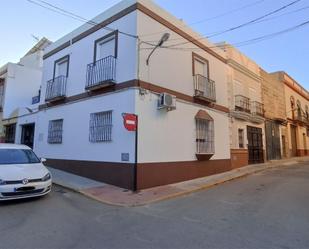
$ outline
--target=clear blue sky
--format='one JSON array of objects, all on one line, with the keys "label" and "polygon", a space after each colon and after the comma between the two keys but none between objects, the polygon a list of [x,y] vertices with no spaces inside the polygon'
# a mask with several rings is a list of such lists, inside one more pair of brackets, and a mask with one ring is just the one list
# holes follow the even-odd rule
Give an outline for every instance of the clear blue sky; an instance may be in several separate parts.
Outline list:
[{"label": "clear blue sky", "polygon": [[[1,0],[0,28],[1,32],[0,53],[0,66],[9,61],[15,62],[35,44],[35,40],[30,36],[33,34],[40,37],[44,36],[54,41],[79,26],[80,22],[34,5],[25,0],[13,0],[7,1]],[[283,70],[287,72],[309,90],[309,25],[298,30],[252,45],[238,48],[269,72]],[[189,24],[200,20],[213,17],[234,9],[258,1],[255,0],[156,0],[154,1],[177,17],[182,19]],[[231,44],[285,29],[309,20],[309,8],[292,14],[285,15],[269,21],[249,26],[220,36],[214,37],[212,41],[216,42],[225,40]],[[196,30],[203,34],[219,31],[244,23],[291,2],[292,0],[265,0],[258,4],[222,17],[191,26]],[[51,3],[89,19],[93,17],[120,0],[46,0]],[[298,9],[309,6],[309,0],[302,1],[281,12],[272,16],[276,16]]]}]

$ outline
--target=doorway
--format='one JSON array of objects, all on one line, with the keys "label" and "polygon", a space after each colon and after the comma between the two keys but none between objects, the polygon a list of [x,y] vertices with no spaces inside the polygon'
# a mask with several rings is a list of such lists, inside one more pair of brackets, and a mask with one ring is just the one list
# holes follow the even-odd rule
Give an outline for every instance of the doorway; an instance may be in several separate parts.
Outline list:
[{"label": "doorway", "polygon": [[292,157],[296,157],[297,155],[297,146],[296,131],[296,126],[292,125],[290,125],[291,137],[291,147],[292,145],[291,155]]},{"label": "doorway", "polygon": [[255,127],[247,126],[248,150],[249,158],[249,164],[262,163],[264,162],[263,151],[262,131],[262,129],[260,128]]},{"label": "doorway", "polygon": [[21,144],[27,145],[29,147],[33,149],[34,141],[35,124],[34,123],[32,124],[22,125],[22,131],[21,140]]},{"label": "doorway", "polygon": [[281,159],[281,152],[280,139],[279,124],[276,123],[272,121],[265,121],[265,125],[266,143],[266,147],[267,159],[270,160],[277,160]]}]

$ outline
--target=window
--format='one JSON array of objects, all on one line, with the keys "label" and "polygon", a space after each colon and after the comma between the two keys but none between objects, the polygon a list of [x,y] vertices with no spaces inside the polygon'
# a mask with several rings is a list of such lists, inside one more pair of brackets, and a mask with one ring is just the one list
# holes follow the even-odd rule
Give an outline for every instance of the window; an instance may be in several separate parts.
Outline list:
[{"label": "window", "polygon": [[193,75],[199,75],[203,76],[207,78],[209,78],[209,62],[205,59],[194,53],[193,54]]},{"label": "window", "polygon": [[61,77],[68,77],[69,67],[69,55],[67,55],[55,61],[54,68],[54,78]]},{"label": "window", "polygon": [[106,112],[92,113],[90,116],[90,128],[89,141],[94,143],[99,142],[104,142],[111,141],[112,139],[112,111],[104,111]]},{"label": "window", "polygon": [[238,129],[238,136],[239,148],[244,148],[244,130],[242,129]]},{"label": "window", "polygon": [[6,125],[5,128],[5,143],[15,143],[15,136],[16,128],[16,124],[12,124],[10,125]]},{"label": "window", "polygon": [[62,142],[63,124],[63,119],[58,119],[60,120],[53,120],[49,121],[48,136],[48,143],[53,144],[61,144]]},{"label": "window", "polygon": [[308,105],[306,105],[305,108],[305,116],[308,121],[309,119],[309,112]]},{"label": "window", "polygon": [[214,154],[215,149],[214,148],[214,122],[211,116],[205,111],[200,110],[195,117],[196,123],[196,138],[197,154]]},{"label": "window", "polygon": [[109,56],[117,57],[117,40],[118,34],[117,32],[113,32],[95,41],[95,48],[94,61],[96,61],[100,60]]}]

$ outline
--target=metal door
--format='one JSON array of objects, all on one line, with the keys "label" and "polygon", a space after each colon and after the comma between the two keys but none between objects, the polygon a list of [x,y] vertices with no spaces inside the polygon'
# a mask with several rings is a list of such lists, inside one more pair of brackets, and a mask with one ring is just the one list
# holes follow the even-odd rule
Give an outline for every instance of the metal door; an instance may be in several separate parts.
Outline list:
[{"label": "metal door", "polygon": [[281,159],[281,151],[280,140],[279,125],[272,121],[266,121],[265,124],[266,143],[266,147],[267,159],[270,160],[276,160]]},{"label": "metal door", "polygon": [[264,162],[263,155],[263,148],[262,133],[262,129],[260,128],[255,127],[247,126],[248,150],[249,158],[249,164],[259,163],[263,163]]}]

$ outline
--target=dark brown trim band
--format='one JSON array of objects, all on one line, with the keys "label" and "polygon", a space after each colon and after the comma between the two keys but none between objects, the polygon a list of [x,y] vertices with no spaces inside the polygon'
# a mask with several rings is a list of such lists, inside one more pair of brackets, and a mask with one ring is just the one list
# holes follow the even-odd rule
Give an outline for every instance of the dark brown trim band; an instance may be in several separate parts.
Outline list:
[{"label": "dark brown trim band", "polygon": [[175,26],[168,21],[163,18],[147,8],[140,3],[137,3],[137,9],[142,12],[156,21],[160,23],[169,29],[170,29],[187,40],[194,44],[221,61],[227,64],[227,60],[225,58],[218,54],[214,51],[190,35]]},{"label": "dark brown trim band", "polygon": [[137,4],[133,4],[133,5],[123,10],[111,17],[103,21],[97,25],[84,32],[72,39],[72,44],[73,44],[102,28],[106,27],[109,24],[115,21],[116,21],[124,16],[129,14],[137,9]]},{"label": "dark brown trim band", "polygon": [[158,186],[180,182],[207,176],[224,172],[231,170],[231,163],[230,159],[218,159],[220,160],[197,161],[191,161],[169,162],[147,163],[138,163],[138,175],[137,177],[138,189],[144,189]]},{"label": "dark brown trim band", "polygon": [[200,100],[188,95],[166,88],[139,80],[132,80],[121,83],[117,83],[117,84],[100,89],[99,90],[86,92],[68,97],[67,97],[61,101],[50,103],[46,103],[39,106],[39,110],[41,110],[58,105],[66,104],[72,102],[90,98],[91,97],[101,95],[112,92],[120,90],[134,87],[138,87],[154,92],[158,93],[162,93],[166,92],[175,96],[179,99],[211,108],[222,112],[229,113],[229,109],[227,107],[205,101]]},{"label": "dark brown trim band", "polygon": [[[73,44],[104,27],[113,22],[134,11],[138,10],[170,29],[190,42],[191,42],[224,63],[228,63],[226,59],[190,35],[175,26],[168,21],[158,15],[140,3],[137,3],[121,11],[120,12],[96,25],[72,39],[72,44]],[[54,49],[43,56],[43,60],[49,57],[63,49],[71,45],[71,41],[67,41],[67,42]]]},{"label": "dark brown trim band", "polygon": [[43,57],[43,61],[44,60],[53,55],[66,48],[70,46],[72,44],[70,43],[72,42],[68,41],[58,47],[45,54]]},{"label": "dark brown trim band", "polygon": [[[137,189],[144,189],[193,179],[207,176],[224,172],[231,170],[231,164],[230,159],[218,159],[220,160],[198,161],[164,162],[152,163],[139,163],[137,169]],[[61,159],[48,159],[45,164],[50,167],[68,172],[92,179],[124,188],[129,189],[133,189],[133,164],[129,163],[104,162],[96,161],[65,160]]]},{"label": "dark brown trim band", "polygon": [[58,159],[48,159],[44,164],[50,167],[72,173],[81,176],[89,178],[94,180],[103,182],[124,188],[129,189],[133,189],[133,164],[127,163],[106,162],[94,161],[69,160]]}]

